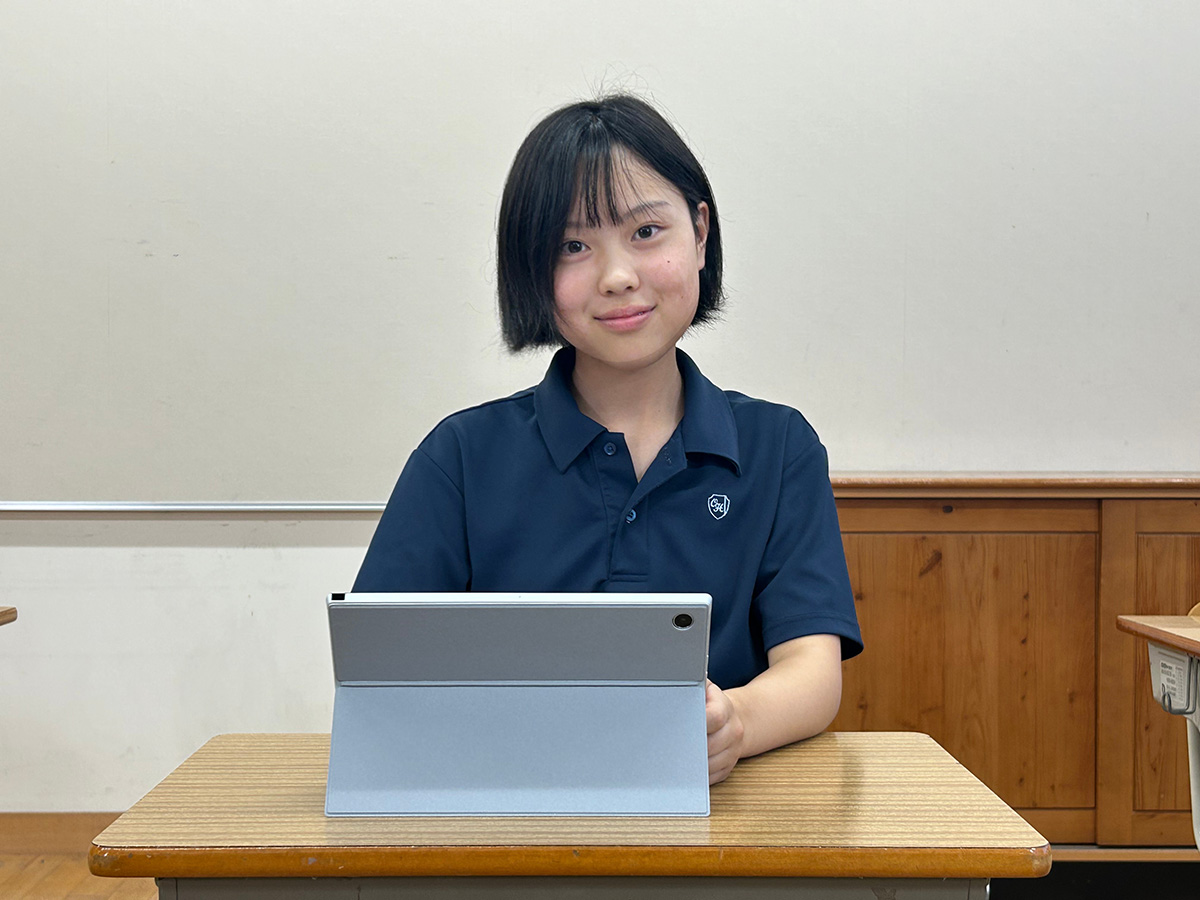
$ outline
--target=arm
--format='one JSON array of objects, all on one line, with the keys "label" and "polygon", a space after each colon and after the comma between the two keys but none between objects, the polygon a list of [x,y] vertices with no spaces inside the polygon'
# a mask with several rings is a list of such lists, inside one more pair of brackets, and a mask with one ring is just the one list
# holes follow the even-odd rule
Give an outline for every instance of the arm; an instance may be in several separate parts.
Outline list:
[{"label": "arm", "polygon": [[413,451],[400,476],[374,534],[353,587],[354,592],[455,591],[469,590],[471,576],[463,494],[457,483],[426,451],[428,441]]},{"label": "arm", "polygon": [[769,538],[759,568],[754,602],[761,617],[763,643],[767,648],[767,667],[745,685],[724,690],[710,684],[706,698],[710,784],[726,778],[738,760],[814,735],[827,727],[837,713],[841,697],[841,661],[862,649],[825,451],[808,423],[796,412],[789,423],[787,461],[781,473],[779,500]]},{"label": "arm", "polygon": [[825,729],[837,713],[841,698],[841,637],[829,634],[813,634],[786,641],[768,650],[768,668],[744,686],[724,691],[709,682],[706,698],[710,783],[717,783],[725,779],[739,760],[817,734]]}]

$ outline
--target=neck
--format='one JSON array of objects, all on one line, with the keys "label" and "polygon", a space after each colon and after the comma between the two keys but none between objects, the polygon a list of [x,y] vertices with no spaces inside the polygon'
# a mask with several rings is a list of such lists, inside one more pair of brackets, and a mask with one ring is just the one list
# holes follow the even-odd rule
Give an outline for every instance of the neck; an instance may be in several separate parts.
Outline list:
[{"label": "neck", "polygon": [[682,378],[673,349],[652,364],[628,371],[609,367],[583,355],[577,356],[572,380],[573,392],[581,412],[603,425],[608,431],[628,434],[646,431],[674,430],[683,416],[684,404]]}]

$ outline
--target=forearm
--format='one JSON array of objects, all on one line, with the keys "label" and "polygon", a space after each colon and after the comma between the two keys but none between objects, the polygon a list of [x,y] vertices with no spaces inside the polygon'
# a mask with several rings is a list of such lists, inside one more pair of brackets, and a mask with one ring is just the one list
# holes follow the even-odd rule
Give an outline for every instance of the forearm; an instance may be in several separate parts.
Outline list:
[{"label": "forearm", "polygon": [[837,714],[841,698],[841,639],[834,635],[811,635],[790,641],[771,650],[769,668],[743,687],[731,689],[725,692],[740,718],[743,732],[737,755],[742,758],[753,756],[786,744],[809,737],[824,730]]}]

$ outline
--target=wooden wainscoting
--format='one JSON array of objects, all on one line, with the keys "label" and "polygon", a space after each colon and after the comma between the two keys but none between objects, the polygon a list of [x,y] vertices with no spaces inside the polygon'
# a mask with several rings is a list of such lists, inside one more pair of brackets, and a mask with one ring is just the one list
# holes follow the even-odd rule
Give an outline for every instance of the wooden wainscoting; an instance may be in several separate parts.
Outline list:
[{"label": "wooden wainscoting", "polygon": [[1096,502],[1017,500],[878,501],[849,500],[839,503],[847,559],[867,652],[846,664],[842,711],[831,727],[844,730],[915,730],[930,734],[1010,805],[1024,813],[1052,840],[1089,843],[1095,840],[1095,610],[1099,515]]},{"label": "wooden wainscoting", "polygon": [[1103,538],[1099,630],[1100,651],[1097,840],[1109,844],[1190,844],[1193,840],[1185,727],[1181,718],[1165,714],[1152,696],[1146,641],[1116,630],[1115,621],[1119,613],[1185,615],[1200,599],[1200,500],[1106,500],[1102,506]]},{"label": "wooden wainscoting", "polygon": [[1145,643],[1115,629],[1116,615],[1124,613],[1185,613],[1200,600],[1200,478],[1137,476],[872,476],[834,478],[847,559],[867,651],[844,666],[844,700],[833,730],[918,730],[928,733],[1055,843],[1166,847],[1192,845],[1183,722],[1161,711],[1151,695]]}]

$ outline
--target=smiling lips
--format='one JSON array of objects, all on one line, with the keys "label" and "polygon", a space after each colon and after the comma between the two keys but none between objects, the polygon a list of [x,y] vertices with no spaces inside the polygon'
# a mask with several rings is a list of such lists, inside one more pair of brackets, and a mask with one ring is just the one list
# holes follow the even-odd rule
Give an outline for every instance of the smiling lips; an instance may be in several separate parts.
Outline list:
[{"label": "smiling lips", "polygon": [[604,326],[615,331],[629,331],[637,328],[648,319],[649,314],[655,307],[629,306],[616,309],[595,318]]}]

